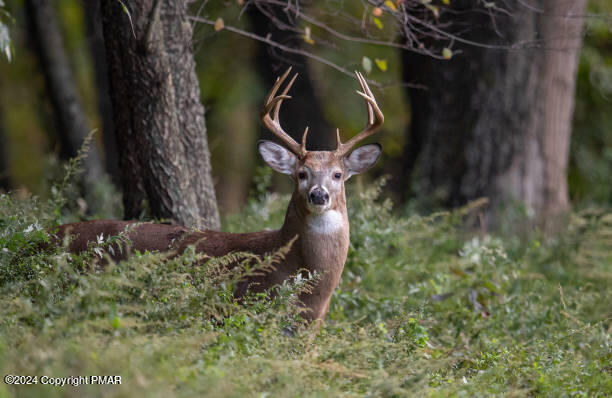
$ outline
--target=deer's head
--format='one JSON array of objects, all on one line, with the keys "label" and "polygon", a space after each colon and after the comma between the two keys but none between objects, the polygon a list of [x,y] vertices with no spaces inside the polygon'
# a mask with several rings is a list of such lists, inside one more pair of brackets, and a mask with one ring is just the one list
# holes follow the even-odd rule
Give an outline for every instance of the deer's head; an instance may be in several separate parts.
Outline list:
[{"label": "deer's head", "polygon": [[287,94],[298,74],[295,74],[281,94],[277,96],[277,91],[289,75],[291,67],[276,82],[266,99],[262,115],[262,121],[286,146],[282,146],[270,141],[260,141],[257,148],[266,163],[273,169],[281,173],[291,176],[295,184],[295,192],[303,206],[310,213],[319,214],[345,203],[344,182],[353,175],[364,172],[375,164],[381,153],[381,146],[377,144],[365,145],[351,151],[356,144],[372,134],[383,124],[384,118],[366,81],[360,73],[356,72],[362,91],[356,91],[365,99],[368,116],[368,123],[365,129],[345,143],[341,143],[339,130],[336,131],[337,147],[335,151],[306,151],[306,141],[308,126],[304,131],[301,144],[292,139],[280,126],[278,115],[283,100],[290,98]]}]

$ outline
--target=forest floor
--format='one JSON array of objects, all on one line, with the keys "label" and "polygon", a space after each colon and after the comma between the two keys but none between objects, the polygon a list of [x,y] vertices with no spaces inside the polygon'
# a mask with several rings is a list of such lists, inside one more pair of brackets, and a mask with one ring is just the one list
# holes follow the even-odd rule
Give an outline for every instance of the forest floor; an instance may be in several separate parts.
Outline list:
[{"label": "forest floor", "polygon": [[[612,396],[612,213],[594,208],[570,215],[566,229],[550,239],[533,232],[508,232],[498,235],[472,231],[463,226],[479,211],[476,205],[448,213],[398,215],[387,201],[377,199],[381,187],[350,195],[351,247],[340,287],[336,290],[325,324],[320,329],[300,326],[294,296],[311,282],[300,278],[277,288],[273,301],[261,294],[238,306],[231,291],[243,270],[227,271],[223,266],[242,254],[204,261],[192,251],[172,260],[156,253],[136,253],[130,260],[100,268],[93,265],[100,252],[122,237],[101,237],[86,255],[71,256],[60,247],[40,251],[40,244],[48,239],[47,229],[65,219],[57,191],[51,200],[0,195],[0,374],[39,376],[35,385],[0,385],[0,397],[45,396],[171,397],[178,396],[243,397],[373,396],[377,397],[456,396]],[[256,230],[280,225],[288,198],[267,193],[260,187],[242,213],[225,221],[229,231]],[[90,375],[121,375],[121,385],[50,386],[42,383],[42,376],[63,377]],[[276,260],[274,255],[257,267]]]}]

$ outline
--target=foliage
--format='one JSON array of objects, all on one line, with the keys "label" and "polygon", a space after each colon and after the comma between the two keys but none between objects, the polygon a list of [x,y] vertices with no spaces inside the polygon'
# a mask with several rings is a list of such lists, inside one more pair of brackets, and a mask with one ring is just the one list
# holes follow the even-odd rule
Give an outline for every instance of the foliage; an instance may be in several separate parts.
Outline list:
[{"label": "foliage", "polygon": [[589,2],[589,12],[596,16],[586,19],[584,45],[582,49],[577,79],[576,106],[570,156],[569,181],[570,195],[574,203],[589,205],[596,203],[612,203],[612,188],[609,183],[612,178],[612,114],[608,111],[612,105],[612,33],[611,26],[612,4],[603,0],[593,0]]},{"label": "foliage", "polygon": [[[203,102],[207,108],[207,130],[219,198],[226,202],[235,197],[241,204],[248,189],[235,188],[249,186],[256,159],[255,145],[261,100],[270,87],[270,81],[260,81],[252,67],[255,51],[254,42],[224,29],[215,33],[209,25],[195,24],[194,44]],[[610,103],[610,24],[611,2],[607,0],[589,0],[589,15],[599,14],[587,20],[588,29],[585,39],[577,84],[576,111],[570,151],[569,184],[573,205],[610,204],[612,199],[610,180],[612,138]],[[0,18],[5,25],[10,27],[12,44],[17,55],[10,64],[0,61],[3,88],[0,92],[1,119],[6,133],[6,154],[13,186],[43,195],[46,191],[41,177],[49,167],[48,154],[60,146],[52,131],[48,100],[45,95],[42,74],[28,48],[23,1],[3,1],[17,22]],[[302,20],[295,35],[297,41],[309,26],[315,46],[305,45],[306,49],[350,70],[360,68],[364,56],[372,62],[372,73],[369,77],[385,86],[384,91],[375,92],[385,113],[385,127],[380,135],[385,153],[385,172],[390,173],[400,169],[398,162],[403,153],[405,129],[410,120],[403,87],[396,84],[401,78],[400,52],[393,48],[349,41],[328,45],[328,33]],[[57,3],[65,43],[91,126],[101,126],[98,113],[93,66],[89,46],[92,42],[84,22],[82,1],[66,0]],[[352,93],[356,87],[355,80],[315,62],[309,62],[313,80],[326,117],[332,126],[339,126],[344,140],[364,127],[363,101]],[[301,15],[313,15],[327,26],[344,29],[354,35],[364,35],[360,21],[364,11],[362,2],[317,1],[314,7],[300,8]],[[368,2],[365,15],[367,34],[379,39],[397,38],[393,9],[385,2]],[[248,17],[240,11],[246,2],[206,2],[206,15],[212,19],[222,17],[226,24],[249,30]],[[383,30],[378,29],[374,22],[374,3],[381,7]],[[336,18],[338,6],[351,18]],[[197,15],[201,2],[192,4],[192,15]],[[378,66],[377,60],[387,62],[385,71]],[[421,2],[439,6],[447,2]],[[494,2],[478,2],[491,7]],[[231,193],[222,195],[226,186]],[[286,58],[281,51],[278,57]]]},{"label": "foliage", "polygon": [[[68,255],[62,246],[48,245],[50,229],[56,222],[56,202],[0,196],[0,374],[65,376],[76,375],[122,375],[122,385],[101,386],[0,386],[0,396],[398,396],[609,396],[612,391],[611,291],[612,273],[612,214],[597,209],[572,215],[568,229],[554,239],[475,235],[463,229],[463,220],[477,205],[453,212],[397,217],[388,201],[378,199],[384,180],[372,188],[350,195],[351,247],[342,283],[335,295],[324,327],[301,327],[294,297],[312,282],[297,278],[275,289],[274,299],[265,294],[251,296],[238,305],[231,289],[243,273],[252,271],[248,263],[264,269],[279,259],[280,253],[259,261],[242,252],[211,260],[189,250],[175,259],[159,253],[137,253],[127,261],[100,266],[99,249],[125,237],[103,237],[81,256]],[[231,229],[266,227],[282,217],[288,197],[272,197],[264,192],[269,180],[264,174],[242,218],[232,219]],[[246,266],[228,271],[226,263],[239,261]]]}]

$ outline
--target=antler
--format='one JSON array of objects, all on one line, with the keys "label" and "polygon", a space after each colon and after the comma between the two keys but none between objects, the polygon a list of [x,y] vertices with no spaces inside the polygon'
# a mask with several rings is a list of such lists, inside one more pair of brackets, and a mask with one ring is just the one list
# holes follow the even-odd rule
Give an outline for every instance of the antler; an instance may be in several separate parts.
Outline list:
[{"label": "antler", "polygon": [[368,121],[366,128],[345,143],[341,142],[339,130],[337,128],[337,145],[336,154],[339,156],[344,156],[358,143],[376,132],[380,126],[384,123],[384,116],[377,104],[374,96],[365,79],[357,70],[355,73],[360,84],[362,91],[357,91],[357,93],[365,99],[366,107],[368,114]]},{"label": "antler", "polygon": [[[300,158],[306,155],[306,139],[308,131],[308,126],[304,131],[301,145],[297,143],[294,139],[285,132],[281,126],[279,120],[279,111],[283,100],[292,98],[287,93],[293,84],[299,73],[295,74],[284,89],[281,95],[276,96],[277,91],[286,79],[291,70],[290,66],[285,73],[281,77],[277,79],[271,90],[267,96],[264,103],[264,107],[261,113],[261,117],[264,125],[286,145],[286,147]],[[270,111],[274,111],[271,118]]]}]

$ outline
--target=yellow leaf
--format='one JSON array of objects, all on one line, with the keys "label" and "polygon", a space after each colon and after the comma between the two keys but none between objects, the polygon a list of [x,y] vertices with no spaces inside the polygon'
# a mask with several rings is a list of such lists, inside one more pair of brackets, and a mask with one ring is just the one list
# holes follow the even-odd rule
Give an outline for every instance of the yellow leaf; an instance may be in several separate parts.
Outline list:
[{"label": "yellow leaf", "polygon": [[450,0],[442,0],[442,3],[446,5],[449,5],[450,4]]},{"label": "yellow leaf", "polygon": [[311,35],[311,31],[310,27],[306,27],[305,29],[305,33],[303,37],[304,41],[307,43],[312,45],[316,43],[315,42],[312,38]]},{"label": "yellow leaf", "polygon": [[388,64],[386,59],[375,59],[375,62],[377,66],[380,70],[384,72],[387,71],[388,67]]},{"label": "yellow leaf", "polygon": [[395,5],[392,1],[388,0],[386,0],[384,3],[387,7],[393,11],[397,11],[397,9]]},{"label": "yellow leaf", "polygon": [[426,7],[433,13],[436,18],[439,17],[439,9],[438,7],[433,5],[425,4]]},{"label": "yellow leaf", "polygon": [[378,29],[383,29],[383,25],[379,18],[374,17],[373,20],[374,24],[376,25]]},{"label": "yellow leaf", "polygon": [[224,27],[224,21],[223,19],[219,17],[215,22],[214,26],[214,30],[217,31],[219,31],[223,29]]},{"label": "yellow leaf", "polygon": [[444,48],[442,51],[442,57],[447,60],[451,59],[453,54],[451,49],[447,48]]}]

